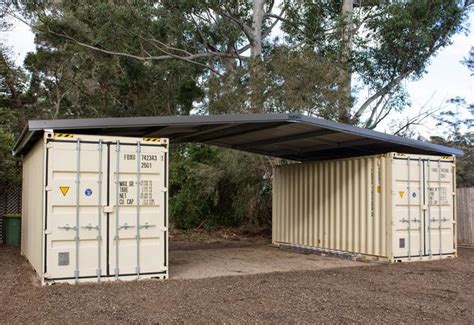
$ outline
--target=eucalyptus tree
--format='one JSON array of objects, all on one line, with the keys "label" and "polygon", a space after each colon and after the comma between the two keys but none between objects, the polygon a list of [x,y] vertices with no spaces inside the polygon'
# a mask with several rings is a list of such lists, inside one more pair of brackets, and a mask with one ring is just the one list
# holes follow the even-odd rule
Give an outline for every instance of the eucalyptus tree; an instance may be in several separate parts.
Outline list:
[{"label": "eucalyptus tree", "polygon": [[[97,61],[126,62],[141,74],[150,67],[160,70],[150,74],[163,80],[165,73],[175,79],[177,73],[183,76],[186,89],[194,88],[191,106],[215,113],[242,112],[300,111],[367,127],[374,128],[394,110],[404,108],[409,103],[401,81],[421,77],[430,59],[442,48],[449,45],[452,35],[463,30],[466,15],[473,1],[469,0],[398,1],[354,0],[315,1],[311,0],[283,0],[278,2],[270,0],[241,1],[237,0],[163,0],[155,2],[87,1],[28,3],[24,8],[36,19],[35,30],[56,43],[78,52],[88,51]],[[189,106],[185,109],[167,110],[172,113],[185,113],[190,111]],[[123,73],[122,69],[110,73]]]},{"label": "eucalyptus tree", "polygon": [[[37,51],[28,56],[25,65],[30,74],[29,93],[37,99],[30,104],[41,117],[55,118],[63,117],[175,115],[197,113],[300,112],[375,129],[393,110],[402,110],[410,105],[402,81],[421,77],[433,56],[442,48],[450,44],[451,36],[463,30],[467,12],[472,4],[472,0],[394,1],[364,0],[332,0],[326,1],[304,0],[244,0],[77,1],[25,2],[20,6],[25,22],[31,25],[36,36]],[[193,221],[181,220],[186,227],[202,223],[211,214],[216,221],[219,215],[229,216],[229,225],[236,220],[267,220],[268,214],[271,165],[265,158],[200,147],[177,148],[172,154],[175,168],[171,173],[175,186],[172,192],[172,209],[177,217],[196,216]],[[252,203],[242,210],[229,203],[235,196]]]},{"label": "eucalyptus tree", "polygon": [[[450,44],[452,36],[456,33],[466,30],[465,21],[473,0],[393,1],[362,0],[356,1],[333,1],[317,2],[308,0],[300,1],[285,0],[288,17],[281,28],[286,32],[288,44],[294,48],[309,48],[322,57],[330,58],[340,72],[337,84],[346,100],[333,109],[339,114],[332,117],[353,124],[359,124],[365,127],[374,128],[394,110],[407,107],[407,98],[402,84],[403,80],[420,78],[425,71],[432,57],[442,48]],[[347,75],[348,71],[357,84],[347,93]],[[368,95],[356,88],[358,83]]]}]

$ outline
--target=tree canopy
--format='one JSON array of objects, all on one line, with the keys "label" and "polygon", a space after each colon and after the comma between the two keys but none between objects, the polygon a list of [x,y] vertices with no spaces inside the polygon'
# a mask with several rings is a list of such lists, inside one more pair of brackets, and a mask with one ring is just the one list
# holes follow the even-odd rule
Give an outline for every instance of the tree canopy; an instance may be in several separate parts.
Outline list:
[{"label": "tree canopy", "polygon": [[[30,25],[35,35],[36,52],[28,54],[22,67],[15,67],[6,48],[2,43],[0,55],[0,118],[7,127],[1,130],[2,160],[15,164],[7,149],[27,118],[62,118],[276,112],[299,112],[374,129],[394,111],[410,109],[410,103],[402,81],[420,78],[434,55],[450,43],[453,35],[466,30],[465,19],[472,4],[470,0],[399,1],[351,0],[311,1],[275,0],[194,0],[116,1],[71,1],[27,2],[7,1],[0,5],[0,27],[7,30],[12,17]],[[264,224],[269,222],[271,161],[260,157],[200,146],[184,145],[172,151],[172,181],[171,210],[175,223],[183,227],[193,227],[205,221],[208,225],[248,223]],[[230,198],[248,202],[241,209]]]}]

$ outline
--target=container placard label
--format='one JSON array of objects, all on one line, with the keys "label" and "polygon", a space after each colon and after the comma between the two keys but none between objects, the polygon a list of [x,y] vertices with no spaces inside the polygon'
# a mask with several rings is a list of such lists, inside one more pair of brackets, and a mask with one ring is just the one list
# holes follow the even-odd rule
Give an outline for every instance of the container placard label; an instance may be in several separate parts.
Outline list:
[{"label": "container placard label", "polygon": [[[137,204],[136,200],[137,182],[132,180],[127,181],[119,181],[119,205],[133,205]],[[140,205],[157,205],[153,196],[153,180],[140,180],[140,198],[141,200]]]},{"label": "container placard label", "polygon": [[428,188],[429,194],[429,205],[449,205],[448,195],[447,194],[448,192],[447,187],[430,187]]},{"label": "container placard label", "polygon": [[66,196],[68,192],[70,187],[68,186],[60,186],[59,188],[61,192],[64,195],[62,196]]}]

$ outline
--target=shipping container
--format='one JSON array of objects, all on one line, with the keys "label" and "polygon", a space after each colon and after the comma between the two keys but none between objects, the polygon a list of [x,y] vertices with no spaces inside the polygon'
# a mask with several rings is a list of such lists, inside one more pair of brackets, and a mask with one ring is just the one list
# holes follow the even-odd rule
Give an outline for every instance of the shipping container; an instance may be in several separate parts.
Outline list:
[{"label": "shipping container", "polygon": [[23,195],[21,251],[33,267],[43,284],[62,282],[75,283],[85,281],[126,280],[146,278],[168,278],[168,272],[168,207],[167,179],[168,157],[168,139],[117,137],[56,133],[52,131],[45,131],[43,136],[23,158]]},{"label": "shipping container", "polygon": [[385,260],[392,262],[426,260],[457,256],[456,242],[455,171],[455,158],[450,156],[433,156],[393,153],[381,155],[327,161],[281,165],[274,168],[273,183],[273,206],[272,241],[276,245],[299,249],[323,251],[350,252],[355,256]]}]

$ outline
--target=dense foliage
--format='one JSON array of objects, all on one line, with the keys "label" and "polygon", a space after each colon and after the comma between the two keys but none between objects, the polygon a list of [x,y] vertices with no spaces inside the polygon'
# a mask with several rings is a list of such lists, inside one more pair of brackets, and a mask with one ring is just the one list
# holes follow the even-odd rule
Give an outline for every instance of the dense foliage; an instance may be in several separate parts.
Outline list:
[{"label": "dense foliage", "polygon": [[[438,126],[448,126],[447,137],[435,136],[431,137],[430,141],[436,143],[456,147],[464,151],[464,157],[457,159],[457,187],[474,187],[474,103],[467,103],[465,98],[457,97],[449,100],[451,104],[455,105],[454,109],[442,112],[438,117]],[[474,59],[474,52],[470,52],[470,60]],[[469,68],[474,72],[474,65]],[[467,66],[469,61],[465,63]]]},{"label": "dense foliage", "polygon": [[197,226],[215,226],[219,225],[232,226],[238,226],[242,225],[262,227],[271,223],[271,170],[266,162],[264,157],[239,153],[234,151],[222,150],[207,146],[194,145],[190,146],[182,145],[173,149],[170,156],[173,161],[170,168],[171,185],[170,192],[171,220],[178,228],[189,228]]},{"label": "dense foliage", "polygon": [[[422,76],[431,57],[450,42],[452,35],[463,30],[465,17],[471,1],[445,0],[423,1],[370,1],[334,0],[330,1],[256,0],[250,1],[162,0],[158,1],[71,1],[29,2],[5,1],[0,4],[0,28],[6,31],[12,18],[30,24],[35,35],[36,52],[28,54],[22,67],[15,67],[5,46],[1,44],[0,69],[0,117],[2,125],[0,136],[1,179],[5,182],[19,181],[9,170],[18,164],[8,151],[27,118],[61,118],[278,112],[300,112],[371,128],[390,117],[390,112],[410,108],[402,81]],[[172,149],[171,156],[171,220],[179,228],[269,224],[271,211],[271,168],[274,161],[268,158],[189,143]]]},{"label": "dense foliage", "polygon": [[456,136],[457,135],[452,135],[447,139],[440,137],[431,137],[430,141],[436,143],[449,146],[453,146],[458,148],[464,151],[464,157],[457,159],[456,171],[456,187],[474,187],[474,133],[470,132],[465,134]]}]

